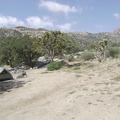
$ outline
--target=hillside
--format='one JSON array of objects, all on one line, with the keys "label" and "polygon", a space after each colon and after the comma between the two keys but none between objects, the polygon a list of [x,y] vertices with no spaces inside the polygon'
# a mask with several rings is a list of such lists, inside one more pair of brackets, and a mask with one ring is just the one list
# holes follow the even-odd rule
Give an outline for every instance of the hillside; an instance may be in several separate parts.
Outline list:
[{"label": "hillside", "polygon": [[72,32],[68,33],[68,34],[78,41],[82,40],[85,41],[90,42],[88,41],[93,42],[101,40],[106,39],[109,41],[116,42],[120,42],[120,29],[117,29],[112,32],[105,32],[95,33],[81,32]]},{"label": "hillside", "polygon": [[[80,32],[70,32],[66,33],[71,36],[72,36],[73,39],[79,41],[95,42],[103,39],[107,39],[109,41],[115,42],[119,42],[120,40],[120,29],[116,29],[112,32],[104,32],[96,33]],[[9,36],[22,36],[26,34],[31,36],[32,37],[39,37],[39,36],[43,35],[44,32],[48,30],[41,28],[36,29],[34,28],[29,28],[21,26],[17,26],[19,27],[9,28],[0,28],[0,38],[6,37]]]},{"label": "hillside", "polygon": [[37,29],[33,28],[28,28],[21,26],[17,26],[19,27],[9,28],[0,28],[0,38],[2,38],[10,36],[21,36],[26,35],[26,34],[31,36],[32,37],[36,37],[41,36],[46,30],[47,32],[47,30],[40,28]]}]

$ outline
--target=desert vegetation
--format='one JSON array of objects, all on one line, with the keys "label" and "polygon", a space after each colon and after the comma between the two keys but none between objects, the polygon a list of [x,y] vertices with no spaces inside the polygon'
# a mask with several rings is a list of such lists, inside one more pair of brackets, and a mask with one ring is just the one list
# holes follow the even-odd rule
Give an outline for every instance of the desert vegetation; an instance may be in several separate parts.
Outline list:
[{"label": "desert vegetation", "polygon": [[[98,119],[98,116],[93,116],[94,115],[98,114],[100,119],[112,120],[114,119],[119,120],[120,98],[120,73],[119,75],[120,67],[119,59],[120,55],[120,42],[112,42],[107,39],[101,39],[94,42],[74,39],[66,33],[62,33],[59,31],[46,31],[42,36],[38,37],[32,37],[28,35],[18,36],[10,36],[0,39],[0,62],[1,66],[7,65],[14,68],[17,65],[24,62],[30,67],[27,68],[34,67],[34,62],[44,61],[48,61],[48,64],[44,67],[40,69],[29,69],[24,72],[28,75],[17,80],[17,76],[21,72],[10,71],[13,76],[15,80],[8,81],[4,81],[0,82],[0,107],[0,119],[4,119],[6,120],[11,119],[15,120],[16,119],[20,120],[27,117],[30,120],[37,119],[51,119],[55,118],[68,120],[73,119],[79,120],[83,115],[83,119]],[[93,117],[91,118],[91,114]],[[44,60],[41,59],[44,58]]]},{"label": "desert vegetation", "polygon": [[32,66],[32,61],[36,59],[40,56],[40,53],[36,52],[34,49],[34,43],[36,40],[36,38],[31,38],[27,35],[26,35],[22,37],[16,37],[12,36],[5,38],[1,40],[0,41],[0,63],[6,65],[10,65],[12,67],[16,66],[16,65],[21,63],[22,62],[27,62],[28,64],[28,65]]},{"label": "desert vegetation", "polygon": [[[100,40],[93,43],[94,42],[79,40],[79,41],[74,39],[74,38],[69,35],[65,33],[61,33],[60,31],[47,31],[40,37],[31,37],[28,35],[21,36],[15,37],[17,36],[10,36],[3,38],[1,38],[0,43],[0,64],[3,65],[9,65],[12,67],[14,67],[22,62],[28,63],[27,64],[28,66],[33,67],[34,67],[34,62],[38,61],[38,59],[40,56],[44,56],[48,61],[53,62],[50,66],[59,66],[58,68],[62,68],[60,67],[59,63],[54,63],[54,59],[56,58],[59,59],[63,59],[69,62],[75,61],[79,61],[83,60],[86,61],[96,59],[100,60],[98,61],[100,62],[104,60],[109,57],[114,58],[119,58],[120,54],[120,43],[115,42],[111,42],[106,39]],[[57,68],[53,67],[52,70],[53,68],[57,69]]]}]

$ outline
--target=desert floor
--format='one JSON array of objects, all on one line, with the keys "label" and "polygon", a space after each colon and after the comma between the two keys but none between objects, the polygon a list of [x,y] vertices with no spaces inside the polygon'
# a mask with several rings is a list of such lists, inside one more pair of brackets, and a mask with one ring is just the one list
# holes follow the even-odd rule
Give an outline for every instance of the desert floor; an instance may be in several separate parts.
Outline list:
[{"label": "desert floor", "polygon": [[20,79],[16,79],[17,74],[12,73],[15,79],[16,80],[10,81],[0,82],[0,90],[1,88],[0,97],[0,120],[120,120],[120,61],[116,59],[112,60],[113,59],[109,59],[104,62],[100,63],[97,60],[85,62],[84,64],[80,66],[80,70],[78,67],[65,68],[55,71],[49,72],[46,68],[36,69],[31,69],[26,71],[28,76]]}]

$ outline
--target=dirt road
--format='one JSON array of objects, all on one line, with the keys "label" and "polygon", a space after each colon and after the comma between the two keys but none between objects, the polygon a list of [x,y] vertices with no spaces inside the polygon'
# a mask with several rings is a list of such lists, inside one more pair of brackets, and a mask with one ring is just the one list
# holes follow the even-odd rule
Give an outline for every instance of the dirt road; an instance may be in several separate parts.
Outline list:
[{"label": "dirt road", "polygon": [[[74,67],[70,68],[64,68],[60,70],[52,72],[48,72],[45,68],[34,70],[28,70],[27,73],[28,77],[23,78],[16,80],[17,82],[16,86],[0,95],[0,120],[120,120],[120,82],[119,78],[120,72],[119,74],[120,68],[119,61],[110,60],[103,63],[99,63],[96,61],[87,62],[78,69]],[[16,78],[16,73],[12,75]]]}]

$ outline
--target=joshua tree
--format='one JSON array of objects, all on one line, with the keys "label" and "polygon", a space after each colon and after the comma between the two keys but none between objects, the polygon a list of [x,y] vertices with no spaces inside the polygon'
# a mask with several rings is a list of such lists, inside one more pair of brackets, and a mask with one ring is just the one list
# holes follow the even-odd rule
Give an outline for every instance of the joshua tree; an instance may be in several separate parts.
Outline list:
[{"label": "joshua tree", "polygon": [[102,59],[106,59],[106,54],[108,41],[107,40],[103,40],[99,42],[99,52],[100,50],[99,61],[101,62]]},{"label": "joshua tree", "polygon": [[36,46],[40,48],[42,52],[43,50],[44,54],[46,54],[48,58],[50,61],[51,62],[53,61],[54,57],[58,55],[62,55],[66,49],[69,50],[67,49],[71,49],[72,43],[73,43],[71,39],[70,40],[66,37],[67,36],[59,31],[52,31],[48,32],[45,32],[43,36],[41,38],[40,37]]}]

